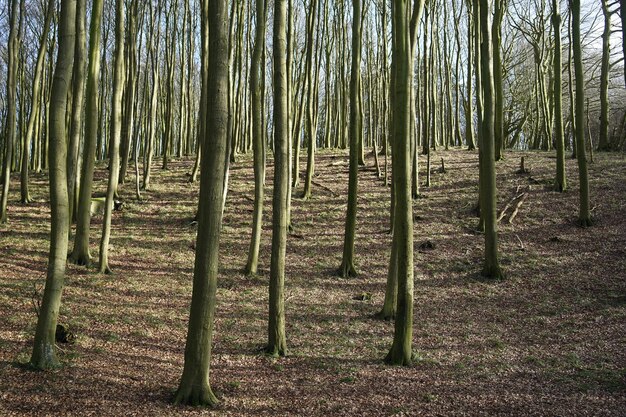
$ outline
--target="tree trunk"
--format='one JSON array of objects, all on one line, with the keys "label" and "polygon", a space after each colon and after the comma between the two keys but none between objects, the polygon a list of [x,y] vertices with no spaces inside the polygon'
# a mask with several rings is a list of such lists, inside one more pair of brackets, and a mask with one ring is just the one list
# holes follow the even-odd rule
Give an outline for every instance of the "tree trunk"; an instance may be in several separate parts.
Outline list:
[{"label": "tree trunk", "polygon": [[[392,174],[396,189],[396,209],[394,231],[394,244],[397,258],[395,263],[398,289],[393,343],[385,361],[394,365],[410,365],[412,361],[413,295],[413,218],[411,192],[411,174],[410,131],[412,66],[411,61],[411,41],[409,29],[409,5],[407,0],[393,0],[392,5],[393,36],[392,41],[392,86],[394,90],[392,107],[393,115],[393,159]],[[415,0],[414,9],[418,9],[417,22],[424,4],[424,0]],[[393,258],[390,263],[390,267],[394,265]]]},{"label": "tree trunk", "polygon": [[602,0],[602,9],[604,17],[604,30],[602,36],[602,54],[601,65],[600,88],[600,124],[598,151],[607,151],[610,149],[609,138],[609,113],[610,109],[609,96],[609,81],[610,59],[611,12],[609,8],[608,0]]},{"label": "tree trunk", "polygon": [[211,111],[207,113],[206,129],[202,138],[202,160],[198,217],[198,228],[192,297],[185,352],[185,364],[179,387],[175,395],[174,402],[178,404],[204,405],[213,406],[218,402],[210,387],[209,376],[217,283],[220,233],[222,218],[222,203],[228,145],[228,99],[226,94],[228,87],[228,59],[227,0],[202,0],[202,20],[206,22],[202,26],[208,28],[208,39],[203,39],[204,43],[208,42],[208,60],[211,64],[211,71],[204,65],[203,70],[209,74],[202,79],[208,81],[206,102],[210,103]]},{"label": "tree trunk", "polygon": [[66,163],[67,150],[66,135],[66,120],[67,100],[74,57],[76,0],[62,0],[59,18],[59,47],[51,93],[50,104],[49,132],[50,136],[49,147],[51,223],[50,248],[46,281],[34,339],[33,351],[30,362],[36,369],[49,369],[59,366],[55,345],[55,334],[65,276],[67,255],[69,218]]},{"label": "tree trunk", "polygon": [[7,92],[6,97],[7,101],[6,120],[4,130],[4,141],[5,145],[2,175],[3,179],[0,204],[0,224],[7,223],[7,206],[10,183],[10,178],[14,144],[16,136],[16,102],[18,55],[18,27],[19,17],[21,9],[18,0],[12,0],[10,8],[9,33],[8,47]]},{"label": "tree trunk", "polygon": [[[80,138],[82,132],[83,112],[84,91],[85,85],[85,69],[86,41],[85,32],[86,4],[85,0],[77,0],[76,9],[76,37],[73,68],[72,89],[71,127],[70,131],[69,144],[67,159],[67,180],[69,207],[70,223],[76,218],[77,198],[77,184],[78,178]],[[68,231],[71,232],[71,225]]]},{"label": "tree trunk", "polygon": [[257,272],[259,251],[262,227],[265,169],[265,154],[262,93],[264,83],[261,76],[264,63],[263,54],[265,47],[266,17],[266,0],[256,0],[256,28],[254,48],[251,65],[250,87],[251,95],[254,162],[255,195],[253,216],[252,235],[245,272],[254,276]]},{"label": "tree trunk", "polygon": [[111,269],[108,261],[108,252],[113,209],[115,194],[118,182],[119,174],[120,157],[119,152],[121,133],[122,105],[122,92],[124,80],[124,43],[125,39],[124,32],[125,28],[124,19],[124,7],[123,0],[116,0],[116,26],[113,88],[111,108],[111,119],[109,157],[109,176],[103,220],[102,233],[100,248],[99,269],[100,273],[111,273]]},{"label": "tree trunk", "polygon": [[567,187],[566,181],[565,164],[565,150],[563,124],[562,97],[562,87],[561,38],[561,15],[559,9],[559,0],[552,0],[552,19],[555,43],[554,66],[554,107],[555,129],[555,137],[557,154],[555,187],[556,191],[561,192],[565,191]]},{"label": "tree trunk", "polygon": [[505,113],[504,104],[503,67],[501,49],[502,38],[501,31],[503,17],[506,12],[505,8],[507,3],[507,0],[494,0],[494,12],[492,26],[493,69],[493,75],[495,93],[494,96],[494,108],[495,112],[494,117],[495,160],[498,161],[502,159],[502,151],[505,143],[504,114]]},{"label": "tree trunk", "polygon": [[70,261],[77,264],[88,266],[91,262],[89,247],[89,238],[91,214],[91,203],[93,183],[94,165],[96,152],[98,125],[98,111],[99,91],[98,87],[100,70],[100,29],[104,0],[93,0],[90,27],[87,79],[86,84],[85,134],[83,154],[83,162],[81,171],[79,193],[79,201],[78,205],[76,231],[73,250],[69,257]]},{"label": "tree trunk", "polygon": [[573,52],[576,86],[575,111],[575,120],[576,128],[575,132],[577,147],[577,156],[579,171],[580,194],[579,219],[581,226],[586,227],[591,225],[591,220],[589,190],[587,164],[585,149],[585,131],[584,108],[585,99],[584,82],[583,61],[581,41],[580,0],[570,0],[570,5],[573,22],[572,26]]},{"label": "tree trunk", "polygon": [[[54,0],[49,0],[47,4],[37,57],[32,86],[32,96],[31,109],[23,142],[21,176],[21,203],[26,204],[31,202],[28,184],[29,179],[30,145],[33,139],[33,135],[41,109],[40,102],[42,93],[41,88],[45,59],[48,35],[54,9]],[[38,138],[35,136],[34,141],[37,142]]]},{"label": "tree trunk", "polygon": [[307,16],[306,60],[305,64],[306,88],[306,120],[307,154],[307,165],[303,195],[304,200],[311,198],[311,188],[314,171],[314,162],[316,145],[317,127],[317,119],[314,113],[317,103],[316,86],[318,83],[317,79],[314,80],[314,74],[317,70],[313,68],[313,57],[315,49],[315,40],[314,33],[316,32],[317,0],[310,0],[309,5],[309,10]]},{"label": "tree trunk", "polygon": [[480,178],[481,212],[485,226],[485,256],[482,274],[486,277],[494,279],[500,279],[505,278],[499,266],[498,251],[498,237],[496,215],[496,187],[494,126],[495,113],[494,104],[494,88],[492,54],[491,27],[489,23],[490,12],[489,7],[489,0],[480,0],[480,26],[482,38],[481,43],[481,72],[483,92],[483,113],[481,127],[481,133],[482,139],[481,143],[482,165]]},{"label": "tree trunk", "polygon": [[353,277],[357,275],[354,263],[354,253],[357,205],[358,167],[359,142],[362,136],[361,103],[360,99],[361,75],[360,67],[361,61],[361,43],[362,21],[359,17],[361,16],[361,0],[353,0],[352,54],[350,86],[350,122],[349,126],[350,148],[349,178],[348,191],[348,200],[345,225],[343,256],[341,265],[338,272],[340,277],[344,278]]},{"label": "tree trunk", "polygon": [[268,345],[266,349],[269,354],[275,356],[285,356],[287,351],[285,331],[284,281],[286,248],[288,227],[287,216],[287,198],[289,183],[289,111],[287,107],[287,81],[286,54],[287,36],[286,32],[287,20],[287,0],[275,0],[273,45],[274,69],[274,130],[275,164],[273,202],[273,220],[269,296]]}]

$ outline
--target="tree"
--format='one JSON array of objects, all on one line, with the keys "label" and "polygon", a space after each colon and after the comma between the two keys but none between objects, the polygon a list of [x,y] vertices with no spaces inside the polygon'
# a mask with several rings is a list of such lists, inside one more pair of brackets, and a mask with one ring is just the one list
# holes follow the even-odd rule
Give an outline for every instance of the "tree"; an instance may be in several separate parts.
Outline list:
[{"label": "tree", "polygon": [[124,80],[124,43],[125,39],[124,32],[125,28],[124,17],[124,7],[123,0],[116,0],[116,22],[114,70],[113,89],[111,109],[111,121],[109,151],[109,177],[106,195],[105,208],[103,219],[102,234],[100,245],[99,271],[102,273],[112,273],[108,261],[108,252],[113,206],[118,182],[119,174],[120,157],[119,153],[121,133],[122,103],[122,92]]},{"label": "tree", "polygon": [[561,192],[565,191],[567,187],[566,181],[565,164],[565,151],[563,121],[562,100],[562,87],[561,38],[561,15],[559,9],[559,0],[552,0],[552,18],[555,46],[554,60],[553,64],[554,80],[554,99],[555,137],[557,154],[555,187],[556,191]]},{"label": "tree", "polygon": [[480,47],[483,106],[480,127],[481,134],[480,151],[480,203],[481,215],[484,220],[485,254],[482,276],[496,279],[505,278],[499,266],[498,251],[498,237],[496,215],[496,191],[495,154],[494,126],[495,112],[494,82],[493,71],[491,28],[489,22],[490,12],[489,8],[490,0],[480,0],[479,4],[473,6],[479,7],[480,19],[480,32],[481,36]]},{"label": "tree", "polygon": [[203,405],[213,406],[218,402],[210,387],[209,376],[214,315],[215,311],[221,222],[227,152],[228,102],[226,92],[228,88],[228,17],[226,0],[202,0],[201,5],[202,33],[207,34],[208,39],[203,36],[203,45],[208,44],[208,49],[202,48],[203,52],[207,52],[211,70],[204,66],[203,80],[207,79],[207,112],[206,129],[202,138],[202,159],[198,213],[198,226],[192,296],[185,352],[185,359],[183,373],[173,401],[178,404]]},{"label": "tree", "polygon": [[48,369],[57,367],[59,363],[56,355],[55,338],[56,327],[64,282],[67,256],[69,218],[66,159],[67,154],[66,133],[66,117],[68,91],[70,83],[74,56],[76,0],[62,0],[59,21],[58,54],[53,77],[48,124],[50,136],[49,147],[51,223],[50,248],[46,281],[34,339],[33,351],[30,362],[36,369]]},{"label": "tree", "polygon": [[[412,92],[412,65],[411,40],[409,4],[408,0],[393,0],[392,5],[392,87],[393,153],[392,175],[395,186],[395,196],[396,200],[394,220],[394,232],[392,254],[390,269],[394,266],[397,277],[397,311],[395,316],[394,337],[392,345],[386,359],[388,363],[396,365],[410,365],[412,360],[413,294],[413,219],[411,189],[411,124],[410,120]],[[425,0],[415,0],[413,7],[413,16],[418,23]],[[394,250],[397,250],[394,263]]]},{"label": "tree", "polygon": [[579,170],[580,195],[579,210],[579,221],[581,226],[586,227],[591,225],[591,220],[589,190],[587,164],[585,149],[585,127],[584,110],[585,100],[583,62],[581,39],[580,0],[569,0],[570,7],[570,11],[572,15],[572,28],[573,54],[575,77],[575,138],[577,146],[577,158]]},{"label": "tree", "polygon": [[275,164],[273,202],[273,217],[269,296],[268,342],[266,352],[273,356],[285,356],[287,350],[285,330],[284,280],[286,247],[288,227],[287,204],[289,181],[289,111],[287,105],[287,67],[286,56],[287,36],[286,32],[287,20],[287,0],[275,0],[273,45],[274,85],[274,153]]},{"label": "tree", "polygon": [[93,0],[90,27],[87,76],[86,85],[85,134],[83,154],[83,162],[81,170],[77,216],[76,233],[74,239],[74,246],[69,258],[71,262],[87,266],[92,262],[89,248],[89,236],[91,216],[91,204],[93,183],[94,163],[96,152],[98,125],[98,111],[99,91],[98,87],[100,70],[100,35],[99,37],[104,0]]},{"label": "tree", "polygon": [[505,14],[508,0],[495,0],[492,27],[493,74],[495,94],[494,95],[494,118],[495,160],[498,161],[502,159],[502,149],[505,141],[504,118],[505,108],[504,97],[503,74],[503,67],[501,50],[502,40],[501,30],[503,18]]},{"label": "tree", "polygon": [[28,184],[29,178],[30,149],[30,145],[41,110],[40,101],[42,78],[44,67],[47,43],[48,35],[55,4],[53,0],[49,0],[47,4],[37,57],[32,85],[32,94],[31,109],[25,134],[23,140],[21,178],[21,200],[22,204],[28,204],[31,200]]},{"label": "tree", "polygon": [[601,65],[600,88],[600,125],[598,150],[602,151],[606,151],[610,149],[609,142],[609,80],[610,58],[611,17],[613,12],[609,10],[609,4],[608,0],[602,0],[602,10],[604,18],[604,30],[602,36],[602,52]]},{"label": "tree", "polygon": [[247,274],[257,274],[258,258],[262,225],[265,173],[265,153],[262,93],[265,85],[262,78],[264,61],[266,15],[266,0],[256,0],[256,29],[254,50],[252,58],[250,83],[252,114],[252,135],[254,158],[255,196],[253,217],[252,234],[247,264],[245,270]]},{"label": "tree", "polygon": [[472,33],[474,33],[473,23],[474,24],[472,9],[473,6],[471,1],[467,0],[468,11],[467,28],[467,37],[468,41],[467,50],[467,78],[466,76],[467,91],[465,121],[465,133],[466,143],[470,151],[475,149],[473,121],[473,93],[472,89],[473,83],[472,79],[473,63],[472,65],[473,60],[474,44],[472,41]]},{"label": "tree", "polygon": [[5,144],[2,175],[3,179],[2,185],[0,205],[0,223],[7,223],[7,206],[10,183],[10,178],[13,155],[13,150],[16,134],[16,96],[17,86],[18,54],[18,25],[21,8],[19,4],[18,0],[13,0],[9,3],[8,1],[10,20],[9,25],[10,27],[8,45],[7,93],[6,94],[7,104],[5,128],[4,134]]},{"label": "tree", "polygon": [[319,81],[317,76],[319,70],[319,66],[313,68],[314,64],[313,59],[316,51],[314,39],[314,33],[319,31],[319,27],[316,27],[316,18],[318,13],[317,6],[318,0],[310,0],[307,16],[306,57],[305,65],[306,89],[306,135],[308,143],[307,162],[307,167],[303,195],[303,199],[309,199],[311,195],[312,180],[314,172],[315,162],[315,154],[317,135],[317,111],[318,101],[317,97]]},{"label": "tree", "polygon": [[79,157],[80,136],[82,132],[82,123],[85,77],[85,45],[86,41],[85,34],[86,4],[85,0],[77,0],[76,23],[76,36],[72,82],[72,98],[71,121],[69,145],[67,157],[67,172],[70,224],[74,219],[77,200],[76,187]]},{"label": "tree", "polygon": [[622,20],[622,53],[624,57],[624,82],[626,85],[626,0],[620,0],[619,5],[619,14]]},{"label": "tree", "polygon": [[361,49],[362,43],[361,34],[362,30],[361,7],[361,0],[353,0],[352,52],[350,87],[350,122],[349,127],[350,149],[348,200],[345,223],[344,244],[342,262],[338,272],[342,278],[355,277],[357,273],[354,264],[354,252],[356,221],[357,201],[359,144],[362,140],[361,85]]}]

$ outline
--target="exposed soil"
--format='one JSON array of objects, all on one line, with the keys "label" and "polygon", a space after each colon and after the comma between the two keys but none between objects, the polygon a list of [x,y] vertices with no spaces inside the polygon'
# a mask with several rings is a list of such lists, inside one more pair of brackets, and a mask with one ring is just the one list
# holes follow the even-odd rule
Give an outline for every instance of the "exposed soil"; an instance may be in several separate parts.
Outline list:
[{"label": "exposed soil", "polygon": [[[51,373],[27,370],[36,320],[32,301],[44,283],[49,237],[49,216],[46,175],[32,175],[32,193],[36,202],[26,207],[18,205],[19,182],[16,176],[10,198],[9,224],[0,227],[0,415],[349,415],[626,415],[626,162],[620,154],[596,154],[590,172],[594,227],[577,227],[578,183],[576,161],[567,160],[569,191],[562,194],[551,191],[555,160],[552,153],[508,152],[498,165],[499,211],[515,196],[527,193],[511,225],[508,220],[519,199],[513,201],[500,223],[500,253],[507,280],[489,283],[480,277],[483,237],[473,231],[478,221],[472,211],[477,201],[477,153],[451,149],[433,154],[432,184],[415,203],[415,306],[414,345],[417,361],[413,367],[389,367],[382,362],[392,340],[393,324],[372,318],[382,305],[390,247],[389,224],[389,191],[376,176],[371,155],[360,172],[356,252],[357,279],[339,279],[335,273],[341,262],[347,186],[347,153],[318,153],[316,183],[311,201],[294,200],[293,219],[296,230],[288,242],[286,281],[286,310],[289,357],[276,360],[259,352],[266,340],[268,285],[271,227],[271,164],[268,168],[260,274],[256,278],[243,276],[251,229],[253,182],[250,156],[243,156],[233,167],[223,228],[217,314],[210,381],[221,402],[215,410],[174,406],[169,402],[181,376],[191,289],[196,228],[191,222],[197,206],[198,185],[186,182],[192,160],[173,161],[169,172],[153,168],[152,189],[141,203],[134,200],[132,178],[121,190],[125,209],[114,213],[110,260],[115,275],[103,275],[69,264],[60,319],[76,337],[75,344],[60,344],[63,367]],[[102,217],[93,218],[92,255],[96,255]],[[96,191],[104,191],[105,166],[98,166]],[[529,173],[516,174],[522,154]],[[445,159],[446,174],[438,172],[440,157]]]}]

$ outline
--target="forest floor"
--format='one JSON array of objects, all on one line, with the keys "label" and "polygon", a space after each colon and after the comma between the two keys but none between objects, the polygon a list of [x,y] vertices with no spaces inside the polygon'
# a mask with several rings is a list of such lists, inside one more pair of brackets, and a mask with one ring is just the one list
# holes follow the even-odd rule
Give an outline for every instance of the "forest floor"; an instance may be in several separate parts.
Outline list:
[{"label": "forest floor", "polygon": [[[36,320],[34,305],[45,279],[49,238],[48,178],[43,174],[32,175],[33,205],[19,206],[18,178],[13,181],[8,224],[0,227],[0,415],[193,415],[208,414],[237,416],[332,415],[626,415],[626,161],[621,154],[597,154],[589,169],[594,226],[586,229],[577,226],[578,180],[576,161],[567,159],[569,191],[560,195],[552,190],[555,154],[543,152],[508,152],[498,165],[499,213],[514,196],[527,193],[513,202],[500,223],[500,253],[507,280],[489,283],[480,277],[484,238],[473,231],[478,221],[472,211],[477,199],[477,153],[458,150],[433,152],[432,187],[420,189],[424,198],[415,201],[415,300],[414,347],[417,360],[413,367],[391,367],[382,363],[393,338],[393,323],[373,318],[382,306],[390,247],[389,224],[389,191],[376,176],[371,154],[359,174],[356,256],[358,278],[342,280],[336,276],[342,253],[348,169],[346,152],[319,152],[312,200],[300,200],[301,187],[294,192],[293,220],[296,231],[288,240],[286,276],[286,327],[289,356],[276,360],[259,352],[266,339],[271,226],[271,190],[273,171],[269,160],[259,276],[247,277],[243,273],[250,237],[253,190],[251,156],[243,156],[233,167],[223,226],[218,297],[210,381],[221,402],[215,410],[175,406],[170,402],[181,375],[191,291],[196,227],[191,223],[197,206],[198,185],[186,182],[192,160],[175,160],[168,171],[153,168],[152,188],[140,203],[134,199],[133,176],[120,192],[126,203],[122,211],[114,212],[110,260],[115,275],[103,275],[69,264],[60,319],[77,336],[74,344],[61,345],[62,368],[49,373],[27,370]],[[92,255],[96,256],[102,216],[93,218]],[[96,191],[104,191],[106,170],[101,164],[96,175]],[[525,198],[513,223],[508,223],[513,207]],[[521,155],[525,157],[528,174],[517,174]],[[445,159],[446,173],[438,172],[440,158]]]}]

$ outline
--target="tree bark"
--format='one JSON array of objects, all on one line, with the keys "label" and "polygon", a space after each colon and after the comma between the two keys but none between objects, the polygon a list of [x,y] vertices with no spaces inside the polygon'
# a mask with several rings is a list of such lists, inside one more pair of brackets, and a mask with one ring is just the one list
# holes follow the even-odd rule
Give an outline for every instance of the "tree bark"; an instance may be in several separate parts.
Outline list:
[{"label": "tree bark", "polygon": [[482,138],[481,145],[481,173],[480,177],[481,211],[485,226],[485,256],[482,274],[486,277],[494,279],[503,279],[504,275],[500,268],[498,256],[498,237],[496,215],[496,187],[494,125],[495,116],[494,101],[494,89],[491,30],[489,23],[490,12],[489,7],[489,0],[480,0],[480,26],[482,38],[480,43],[481,47],[481,72],[483,92],[483,111],[481,127],[481,134]]},{"label": "tree bark", "polygon": [[18,58],[18,27],[19,17],[21,9],[18,0],[12,0],[10,8],[9,27],[8,53],[7,84],[7,101],[6,120],[4,130],[4,142],[5,144],[2,175],[3,179],[0,204],[0,224],[6,223],[8,219],[7,212],[7,207],[10,184],[10,178],[14,144],[16,136],[16,103]]},{"label": "tree bark", "polygon": [[355,277],[357,273],[354,263],[354,252],[356,223],[358,176],[358,165],[359,145],[362,135],[361,103],[360,99],[361,93],[361,73],[360,69],[361,59],[361,34],[362,30],[361,9],[361,0],[353,0],[352,54],[350,88],[350,122],[349,127],[350,149],[348,200],[345,224],[344,245],[342,262],[338,272],[340,277],[344,278]]},{"label": "tree bark", "polygon": [[554,84],[554,107],[555,129],[555,137],[557,154],[555,187],[556,191],[561,192],[565,191],[567,187],[566,181],[565,164],[565,151],[563,122],[562,99],[562,62],[561,54],[562,50],[561,41],[561,16],[559,8],[559,0],[552,0],[552,19],[555,43],[554,66],[553,70],[555,79]]},{"label": "tree bark", "polygon": [[89,237],[91,214],[91,203],[93,183],[94,165],[96,153],[98,122],[98,111],[99,91],[98,87],[100,70],[100,29],[104,0],[93,0],[90,27],[87,76],[86,85],[85,134],[83,154],[83,162],[81,170],[76,230],[73,250],[69,257],[70,262],[87,266],[91,263],[91,257],[89,249]]},{"label": "tree bark", "polygon": [[287,0],[275,0],[273,46],[274,68],[274,130],[275,164],[273,202],[273,220],[269,296],[268,343],[266,350],[271,356],[284,356],[287,352],[285,329],[285,306],[284,295],[285,261],[288,225],[287,212],[287,202],[289,182],[289,111],[287,105],[287,81],[286,54],[287,36],[286,32],[287,20]]},{"label": "tree bark", "polygon": [[579,221],[582,227],[586,227],[591,225],[591,220],[589,190],[587,166],[585,147],[585,131],[584,108],[585,99],[584,82],[583,61],[581,41],[580,0],[570,0],[570,6],[572,18],[573,58],[574,62],[576,91],[575,104],[575,120],[576,128],[575,132],[577,147],[577,156],[579,171],[580,202],[579,203]]},{"label": "tree bark", "polygon": [[208,61],[212,67],[210,72],[206,66],[202,67],[208,74],[202,78],[207,81],[207,102],[210,103],[211,111],[207,112],[206,129],[202,138],[202,160],[198,217],[198,227],[192,296],[185,352],[185,360],[183,373],[173,401],[178,404],[203,405],[214,406],[218,402],[210,387],[209,377],[213,328],[215,311],[221,222],[227,152],[228,102],[227,96],[228,84],[228,59],[227,0],[204,0],[201,2],[203,27],[207,27],[208,40],[203,38],[203,43],[208,43]]},{"label": "tree bark", "polygon": [[[394,90],[392,107],[393,115],[393,159],[392,174],[396,189],[396,209],[394,231],[394,243],[397,256],[395,263],[398,289],[393,343],[385,361],[394,365],[410,365],[412,361],[413,297],[413,218],[411,192],[411,156],[410,131],[412,66],[411,61],[411,41],[409,27],[409,5],[407,0],[393,0],[392,7],[393,36],[392,41],[392,86]],[[424,4],[424,0],[415,0],[413,8],[418,8],[418,21]],[[392,258],[390,268],[394,263]]]},{"label": "tree bark", "polygon": [[250,87],[251,95],[253,139],[255,194],[253,213],[252,235],[245,272],[251,275],[256,275],[258,267],[258,259],[262,227],[265,171],[265,153],[263,115],[262,90],[264,83],[261,77],[264,63],[263,54],[265,47],[266,17],[266,0],[256,0],[256,28],[254,48],[251,65]]},{"label": "tree bark", "polygon": [[66,130],[66,121],[67,99],[74,57],[76,0],[62,0],[59,18],[59,49],[55,68],[50,101],[49,132],[50,136],[49,147],[51,223],[50,248],[46,281],[34,339],[33,351],[30,362],[36,369],[48,369],[58,367],[59,363],[56,353],[55,342],[56,325],[60,307],[66,267],[68,242],[69,212],[68,202],[66,160],[67,155]]},{"label": "tree bark", "polygon": [[107,189],[100,246],[99,271],[102,273],[111,273],[111,269],[108,261],[108,252],[111,228],[112,214],[116,189],[118,184],[120,159],[119,151],[121,135],[122,109],[122,92],[124,80],[124,46],[125,38],[124,33],[125,29],[124,16],[124,0],[116,0],[116,26],[113,88],[111,108],[111,118],[109,158],[109,177]]}]

